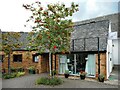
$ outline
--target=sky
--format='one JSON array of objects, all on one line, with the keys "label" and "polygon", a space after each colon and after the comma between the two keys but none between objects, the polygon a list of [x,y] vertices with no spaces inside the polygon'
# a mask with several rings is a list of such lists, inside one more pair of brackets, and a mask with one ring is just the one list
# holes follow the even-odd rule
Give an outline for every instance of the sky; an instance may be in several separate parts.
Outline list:
[{"label": "sky", "polygon": [[70,17],[74,23],[75,22],[89,19],[94,18],[105,15],[116,13],[118,12],[118,4],[119,0],[0,0],[0,29],[3,31],[10,31],[21,32],[19,31],[23,32],[27,32],[32,30],[30,25],[28,23],[27,27],[25,27],[23,26],[27,24],[26,21],[29,17],[31,15],[30,11],[25,10],[22,6],[24,4],[30,4],[36,1],[41,1],[42,6],[44,6],[44,8],[47,4],[51,3],[55,3],[60,2],[58,3],[63,3],[67,6],[70,6],[71,2],[76,2],[74,3],[79,4],[79,11],[75,13],[74,13],[72,17]]}]

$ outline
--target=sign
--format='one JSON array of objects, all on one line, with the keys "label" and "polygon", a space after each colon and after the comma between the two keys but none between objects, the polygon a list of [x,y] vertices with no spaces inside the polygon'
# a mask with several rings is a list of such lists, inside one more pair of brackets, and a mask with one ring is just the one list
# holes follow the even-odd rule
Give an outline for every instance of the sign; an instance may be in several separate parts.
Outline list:
[{"label": "sign", "polygon": [[117,32],[110,32],[109,35],[108,39],[117,39]]}]

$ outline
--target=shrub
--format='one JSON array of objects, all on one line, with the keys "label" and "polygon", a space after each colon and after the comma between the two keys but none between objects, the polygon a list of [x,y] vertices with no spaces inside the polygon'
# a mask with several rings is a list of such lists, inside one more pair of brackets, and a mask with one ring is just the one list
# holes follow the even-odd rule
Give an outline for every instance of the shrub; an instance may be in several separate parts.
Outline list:
[{"label": "shrub", "polygon": [[17,73],[12,73],[10,74],[4,74],[3,77],[4,79],[8,79],[16,77]]},{"label": "shrub", "polygon": [[31,66],[27,69],[29,70],[29,74],[35,74],[35,67],[33,66]]},{"label": "shrub", "polygon": [[25,75],[25,72],[18,72],[16,76],[17,77],[19,77]]},{"label": "shrub", "polygon": [[11,78],[12,78],[16,77],[17,73],[11,73]]},{"label": "shrub", "polygon": [[42,77],[43,78],[39,78],[36,80],[36,84],[37,84],[40,85],[38,84],[49,85],[57,85],[62,84],[63,81],[59,78],[56,77],[54,78]]},{"label": "shrub", "polygon": [[86,76],[87,73],[84,71],[80,71],[80,75],[82,76]]},{"label": "shrub", "polygon": [[16,72],[16,68],[12,67],[10,69],[12,73]]},{"label": "shrub", "polygon": [[63,74],[70,74],[69,71],[70,70],[65,70],[65,73]]},{"label": "shrub", "polygon": [[17,70],[19,72],[24,72],[24,71],[23,67],[18,67]]},{"label": "shrub", "polygon": [[9,79],[10,77],[10,75],[8,74],[4,74],[3,77],[5,79]]},{"label": "shrub", "polygon": [[35,67],[33,66],[31,66],[27,69],[31,70],[35,70]]},{"label": "shrub", "polygon": [[18,77],[25,75],[25,72],[19,72],[17,73],[5,74],[3,74],[3,78],[6,79],[8,79]]}]

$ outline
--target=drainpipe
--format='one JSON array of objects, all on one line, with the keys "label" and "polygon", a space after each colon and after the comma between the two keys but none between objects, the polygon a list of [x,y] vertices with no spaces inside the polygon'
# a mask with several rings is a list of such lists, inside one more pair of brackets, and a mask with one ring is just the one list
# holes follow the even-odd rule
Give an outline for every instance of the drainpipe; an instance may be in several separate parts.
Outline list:
[{"label": "drainpipe", "polygon": [[97,38],[98,40],[98,76],[100,73],[100,57],[99,46],[99,37]]},{"label": "drainpipe", "polygon": [[74,65],[75,69],[74,67],[75,71],[75,75],[76,73],[76,54],[74,54]]}]

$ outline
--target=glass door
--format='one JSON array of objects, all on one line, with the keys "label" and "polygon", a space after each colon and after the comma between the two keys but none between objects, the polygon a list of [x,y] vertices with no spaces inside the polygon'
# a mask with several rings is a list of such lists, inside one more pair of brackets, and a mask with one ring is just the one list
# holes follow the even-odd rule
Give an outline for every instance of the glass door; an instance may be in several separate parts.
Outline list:
[{"label": "glass door", "polygon": [[85,58],[87,57],[87,54],[82,54],[84,53],[80,54],[76,54],[76,74],[80,74],[80,71],[85,71],[86,62]]},{"label": "glass door", "polygon": [[67,57],[67,63],[70,74],[75,74],[75,65],[74,54],[68,54]]}]

